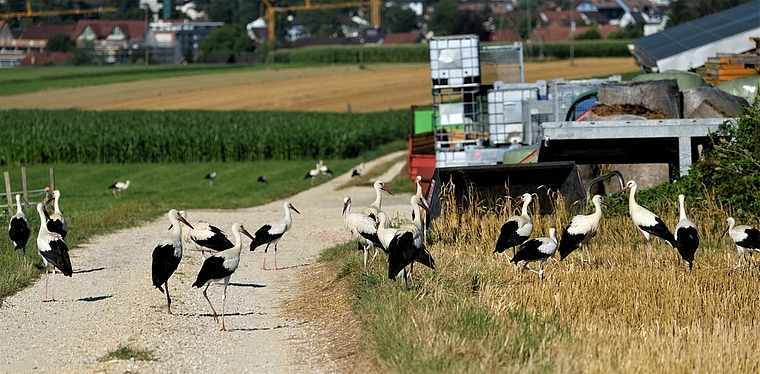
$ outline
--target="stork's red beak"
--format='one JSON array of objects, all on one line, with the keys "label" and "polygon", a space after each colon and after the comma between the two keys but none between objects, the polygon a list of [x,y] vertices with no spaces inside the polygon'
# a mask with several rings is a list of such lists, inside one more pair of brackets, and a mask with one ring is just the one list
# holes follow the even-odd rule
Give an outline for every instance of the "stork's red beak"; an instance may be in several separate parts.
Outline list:
[{"label": "stork's red beak", "polygon": [[184,218],[180,216],[180,217],[177,218],[181,221],[181,222],[185,224],[192,229],[194,229],[194,227]]},{"label": "stork's red beak", "polygon": [[299,214],[302,214],[292,205],[290,205],[289,208],[290,209],[294,211]]},{"label": "stork's red beak", "polygon": [[383,184],[384,185],[380,188],[383,190],[387,192],[391,195],[395,195],[394,194],[387,186]]},{"label": "stork's red beak", "polygon": [[722,233],[721,238],[723,238],[728,231],[730,227],[731,226],[726,226]]}]

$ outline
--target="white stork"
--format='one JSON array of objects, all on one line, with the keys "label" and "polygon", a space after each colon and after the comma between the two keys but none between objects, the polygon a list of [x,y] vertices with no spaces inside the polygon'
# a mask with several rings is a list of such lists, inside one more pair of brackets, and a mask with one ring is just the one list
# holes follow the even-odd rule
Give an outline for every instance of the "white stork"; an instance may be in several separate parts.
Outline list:
[{"label": "white stork", "polygon": [[205,286],[203,293],[211,308],[214,320],[218,322],[218,317],[214,308],[207,295],[207,290],[212,281],[216,281],[223,280],[224,285],[222,298],[223,302],[221,317],[221,331],[232,331],[227,329],[224,322],[225,306],[227,295],[227,287],[230,277],[236,270],[239,264],[242,245],[242,240],[241,233],[247,236],[253,240],[251,234],[245,229],[241,223],[234,223],[232,226],[232,231],[236,241],[233,247],[216,253],[205,260],[201,268],[195,281],[192,286],[198,288]]},{"label": "white stork", "polygon": [[319,174],[320,170],[320,165],[318,164],[317,163],[315,168],[308,171],[304,178],[305,179],[311,179],[311,186],[314,186],[315,179],[318,174]]},{"label": "white stork", "polygon": [[[183,231],[183,241],[188,244],[194,244],[202,253],[206,253],[206,249],[217,252],[232,248],[234,245],[230,241],[222,230],[216,226],[204,221],[198,220],[193,225],[192,229],[189,228]],[[183,210],[179,211],[180,216],[187,220],[188,218],[187,213]]]},{"label": "white stork", "polygon": [[416,219],[412,222],[404,223],[397,229],[395,234],[388,247],[388,275],[389,279],[394,280],[403,270],[405,283],[408,288],[406,266],[411,266],[413,262],[417,261],[435,270],[435,265],[434,260],[425,247],[423,237],[420,219],[420,209],[427,209],[418,196],[412,195],[410,201],[416,214]]},{"label": "white stork", "polygon": [[673,247],[677,248],[674,236],[662,220],[656,215],[650,211],[640,206],[635,199],[635,193],[637,189],[637,184],[634,180],[630,180],[620,193],[630,190],[629,197],[629,213],[633,222],[645,237],[647,246],[647,259],[651,261],[652,246],[650,240],[650,234],[664,240]]},{"label": "white stork", "polygon": [[116,198],[120,197],[122,191],[127,189],[130,185],[130,180],[125,181],[127,182],[122,182],[118,181],[113,184],[109,187]]},{"label": "white stork", "polygon": [[502,253],[508,248],[518,246],[523,243],[529,238],[533,228],[531,217],[528,215],[527,208],[532,201],[532,197],[529,193],[525,193],[517,200],[517,204],[522,203],[521,214],[509,217],[506,222],[502,225],[500,235],[497,241],[495,249],[493,253]]},{"label": "white stork", "polygon": [[[556,228],[549,228],[549,237],[541,237],[530,240],[520,245],[520,249],[516,253],[514,257],[510,261],[517,266],[522,261],[524,264],[522,270],[527,269],[538,274],[540,279],[544,279],[543,273],[547,260],[556,253],[558,245],[556,237]],[[540,261],[540,268],[538,272],[532,269],[528,268],[528,262]]]},{"label": "white stork", "polygon": [[327,177],[332,177],[333,175],[332,171],[325,165],[323,164],[323,160],[319,160],[319,162],[317,165],[318,168],[320,172],[324,175],[329,176]]},{"label": "white stork", "polygon": [[378,224],[374,219],[363,213],[353,213],[350,211],[351,207],[351,198],[347,195],[343,200],[343,207],[342,214],[345,228],[351,232],[353,239],[357,240],[359,246],[363,252],[364,265],[366,269],[368,254],[370,248],[375,247],[375,252],[371,261],[375,259],[378,253],[377,246],[387,252],[387,247],[378,236]]},{"label": "white stork", "polygon": [[364,163],[362,161],[357,167],[352,170],[351,178],[359,177],[362,174],[365,167]]},{"label": "white stork", "polygon": [[376,194],[375,200],[368,206],[363,209],[362,213],[367,215],[377,222],[377,213],[381,210],[382,200],[382,191],[385,191],[392,195],[394,193],[381,181],[377,180],[372,184]]},{"label": "white stork", "polygon": [[51,197],[45,201],[45,206],[50,205],[49,204],[52,199],[54,203],[54,213],[50,215],[47,221],[47,227],[49,231],[54,232],[60,234],[62,239],[65,239],[68,231],[68,226],[65,218],[61,212],[59,205],[60,196],[61,194],[59,190],[54,190]]},{"label": "white stork", "polygon": [[752,263],[751,261],[752,251],[760,251],[760,232],[758,229],[744,225],[735,226],[735,222],[734,218],[730,217],[726,221],[726,227],[722,235],[724,237],[727,231],[737,247],[738,255],[738,260],[737,265],[730,270],[729,273],[737,268],[741,267],[741,260],[745,253],[748,252],[750,256],[750,267]]},{"label": "white stork", "polygon": [[[589,245],[590,240],[596,235],[602,216],[601,205],[609,205],[601,195],[594,195],[591,202],[594,206],[594,213],[587,215],[577,215],[573,217],[570,223],[565,229],[561,237],[559,244],[560,261],[564,260],[567,256],[575,250],[585,245],[586,249],[587,258],[590,264],[591,260]],[[581,248],[580,257],[582,265],[583,263],[583,251]]]},{"label": "white stork", "polygon": [[268,184],[268,180],[267,179],[264,175],[261,175],[257,178],[257,182],[264,185]]},{"label": "white stork", "polygon": [[682,258],[687,262],[690,270],[692,269],[693,265],[694,256],[699,246],[699,234],[696,225],[686,217],[686,214],[684,204],[685,198],[683,194],[679,194],[679,205],[680,219],[675,230],[674,237],[677,245],[677,249]]},{"label": "white stork", "polygon": [[250,251],[254,251],[259,246],[266,244],[264,252],[264,260],[262,265],[262,269],[267,270],[266,265],[266,255],[270,244],[274,244],[274,262],[275,270],[279,270],[276,259],[277,247],[279,241],[285,232],[286,232],[291,228],[292,222],[291,210],[299,214],[301,213],[289,202],[286,202],[282,205],[285,212],[285,217],[281,219],[270,222],[262,226],[255,232],[253,240],[250,245]]},{"label": "white stork", "polygon": [[217,172],[215,170],[214,172],[208,173],[204,178],[208,183],[211,187],[213,184],[213,182],[217,176]]},{"label": "white stork", "polygon": [[[55,301],[54,290],[51,292],[52,296],[48,300],[48,278],[52,272],[53,278],[53,286],[56,267],[65,276],[71,277],[73,273],[67,246],[60,234],[49,231],[45,222],[47,213],[43,204],[38,202],[37,208],[40,218],[40,228],[38,233],[37,242],[38,252],[43,261],[46,275],[45,292],[45,297],[43,301]],[[48,265],[53,267],[51,272],[48,271]]]},{"label": "white stork", "polygon": [[20,195],[16,194],[15,196],[17,208],[17,212],[10,220],[8,230],[10,238],[14,245],[14,250],[22,250],[25,257],[26,246],[30,235],[31,226],[22,210]]},{"label": "white stork", "polygon": [[[180,216],[178,210],[172,209],[167,214],[168,218],[171,223],[170,232],[168,236],[159,242],[152,252],[152,283],[157,289],[166,294],[167,300],[167,310],[168,314],[172,314],[170,307],[171,305],[171,299],[169,293],[168,280],[177,268],[182,258],[183,251],[182,240],[182,232],[180,222],[185,224],[192,229],[193,227],[184,218]],[[161,286],[166,286],[166,291]]]}]

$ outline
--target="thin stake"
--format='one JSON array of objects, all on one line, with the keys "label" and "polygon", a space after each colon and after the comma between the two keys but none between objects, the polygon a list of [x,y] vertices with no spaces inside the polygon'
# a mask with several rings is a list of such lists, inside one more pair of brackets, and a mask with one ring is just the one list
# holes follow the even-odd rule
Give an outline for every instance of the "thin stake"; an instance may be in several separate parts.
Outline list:
[{"label": "thin stake", "polygon": [[12,198],[11,193],[12,195],[10,180],[9,173],[8,171],[4,171],[4,178],[5,182],[6,194],[7,204],[9,212],[9,215],[13,216],[13,207]]}]

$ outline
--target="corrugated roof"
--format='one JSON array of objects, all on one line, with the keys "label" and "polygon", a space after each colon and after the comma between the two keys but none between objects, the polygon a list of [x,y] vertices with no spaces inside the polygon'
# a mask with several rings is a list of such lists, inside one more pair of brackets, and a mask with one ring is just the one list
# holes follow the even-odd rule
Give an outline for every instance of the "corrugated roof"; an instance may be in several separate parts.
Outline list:
[{"label": "corrugated roof", "polygon": [[725,38],[760,27],[760,0],[753,1],[704,17],[667,29],[663,31],[646,37],[635,39],[634,44],[638,52],[647,56],[640,56],[655,61],[687,51],[703,45],[710,44]]}]

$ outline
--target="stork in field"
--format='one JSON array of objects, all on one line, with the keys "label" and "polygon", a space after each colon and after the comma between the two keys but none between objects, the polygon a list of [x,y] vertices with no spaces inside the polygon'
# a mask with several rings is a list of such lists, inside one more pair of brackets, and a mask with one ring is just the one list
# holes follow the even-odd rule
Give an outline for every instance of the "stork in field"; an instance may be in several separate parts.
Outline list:
[{"label": "stork in field", "polygon": [[734,218],[730,217],[726,219],[726,227],[722,235],[723,237],[728,232],[731,238],[734,242],[737,248],[738,256],[738,260],[737,265],[732,268],[729,273],[742,266],[741,264],[741,260],[745,253],[748,252],[750,256],[749,264],[752,265],[751,257],[753,251],[760,251],[760,232],[758,229],[744,225],[735,226],[735,222]]},{"label": "stork in field", "polygon": [[260,175],[257,179],[257,182],[261,184],[266,185],[268,184],[268,180],[267,179],[264,175]]},{"label": "stork in field", "polygon": [[[570,223],[565,229],[562,235],[559,244],[560,261],[567,257],[571,253],[575,250],[585,245],[588,262],[590,263],[591,259],[589,247],[589,242],[596,234],[599,227],[602,215],[601,205],[609,205],[601,195],[594,195],[591,202],[594,206],[594,213],[587,215],[577,215],[573,217]],[[583,263],[583,251],[581,248],[580,257],[582,265]]]},{"label": "stork in field", "polygon": [[68,230],[68,226],[66,220],[61,211],[59,206],[59,202],[61,194],[59,190],[54,190],[51,197],[44,202],[46,207],[52,200],[54,203],[54,213],[51,215],[49,217],[46,224],[49,231],[57,233],[61,235],[61,238],[65,240]]},{"label": "stork in field", "polygon": [[685,198],[683,194],[679,194],[679,207],[680,219],[675,230],[674,237],[677,245],[677,249],[682,258],[687,262],[690,270],[692,269],[693,265],[694,256],[699,246],[699,235],[696,225],[686,217],[684,204]]},{"label": "stork in field", "polygon": [[270,222],[262,226],[255,232],[253,240],[250,245],[250,251],[254,251],[259,246],[266,244],[264,252],[264,260],[262,264],[262,269],[267,270],[266,263],[266,255],[270,244],[274,244],[274,262],[275,270],[279,270],[276,259],[278,242],[282,237],[292,226],[292,217],[290,211],[291,210],[299,214],[301,213],[289,202],[282,203],[285,214],[284,218]]},{"label": "stork in field", "polygon": [[362,213],[367,215],[377,222],[377,213],[381,210],[383,193],[381,192],[385,191],[392,195],[393,193],[382,181],[376,180],[373,184],[376,196],[375,200],[368,206],[363,209]]},{"label": "stork in field", "polygon": [[[220,228],[204,221],[199,220],[193,224],[193,229],[189,228],[183,231],[183,241],[186,243],[195,245],[203,253],[205,253],[207,248],[211,252],[217,252],[232,248],[234,246]],[[181,217],[187,220],[187,214],[183,209],[178,213]]]},{"label": "stork in field", "polygon": [[343,200],[343,207],[342,214],[345,228],[351,233],[353,239],[356,240],[363,253],[363,261],[365,269],[367,265],[368,253],[373,246],[375,251],[371,261],[375,259],[378,253],[377,246],[387,252],[387,244],[382,242],[378,235],[379,225],[374,219],[363,213],[351,213],[351,198],[347,195]]},{"label": "stork in field", "polygon": [[25,256],[26,247],[30,234],[31,227],[25,215],[22,210],[20,193],[15,195],[17,210],[16,214],[10,219],[8,228],[9,236],[14,245],[14,251],[22,250],[23,255]]},{"label": "stork in field", "polygon": [[319,160],[319,162],[317,165],[318,168],[320,172],[324,175],[329,176],[327,177],[332,177],[333,175],[332,171],[325,165],[324,166],[323,160]]},{"label": "stork in field", "polygon": [[320,165],[318,164],[317,163],[315,168],[308,171],[304,178],[305,179],[311,179],[311,186],[314,186],[315,179],[318,174],[319,174],[320,170]]},{"label": "stork in field", "polygon": [[411,266],[413,262],[418,261],[434,270],[435,268],[434,259],[427,250],[424,244],[420,218],[420,208],[425,209],[425,206],[418,196],[412,195],[410,201],[415,209],[416,217],[413,222],[404,223],[397,229],[395,234],[388,246],[388,275],[389,279],[394,280],[402,271],[404,275],[405,286],[408,288],[406,267]]},{"label": "stork in field", "polygon": [[130,180],[125,181],[127,182],[122,182],[118,181],[113,184],[108,188],[112,190],[113,195],[117,198],[121,196],[121,192],[129,188],[130,184]]},{"label": "stork in field", "polygon": [[[48,299],[48,279],[52,273],[53,279],[51,289],[54,285],[55,273],[55,269],[59,269],[64,276],[72,277],[73,273],[67,246],[60,234],[49,231],[45,221],[47,213],[43,204],[38,202],[37,208],[40,218],[40,228],[38,233],[37,242],[38,252],[43,261],[46,275],[45,290],[45,297],[42,301],[55,301],[54,292],[54,288],[51,293],[51,298]],[[48,271],[48,266],[52,266],[51,272]]]},{"label": "stork in field", "polygon": [[[549,237],[541,237],[530,240],[520,245],[520,249],[516,253],[514,257],[510,260],[516,267],[521,262],[524,264],[522,270],[527,269],[538,274],[540,279],[544,279],[543,273],[548,259],[556,253],[558,245],[556,237],[556,228],[550,228],[549,233]],[[540,265],[539,271],[528,268],[528,262],[539,261]]]},{"label": "stork in field", "polygon": [[637,184],[634,180],[630,180],[620,192],[621,193],[630,190],[629,197],[629,213],[633,222],[645,237],[647,246],[647,259],[651,261],[652,246],[649,235],[653,235],[666,241],[672,248],[677,248],[677,244],[673,235],[664,222],[656,215],[650,211],[640,206],[635,199],[635,193],[637,189]]},{"label": "stork in field", "polygon": [[217,176],[217,172],[215,171],[206,175],[204,178],[208,183],[211,186],[213,186],[213,182]]},{"label": "stork in field", "polygon": [[[169,293],[168,280],[178,267],[183,255],[182,232],[180,222],[186,225],[192,229],[193,226],[180,216],[178,210],[172,209],[167,214],[168,218],[171,223],[169,235],[158,243],[152,253],[152,284],[160,291],[166,294],[167,302],[167,310],[168,314],[172,314],[170,307],[171,305],[171,299]],[[165,292],[162,286],[166,287]]]},{"label": "stork in field", "polygon": [[530,193],[525,193],[517,200],[517,204],[522,204],[521,214],[509,217],[506,222],[502,225],[500,235],[497,241],[495,249],[493,253],[503,253],[507,248],[516,247],[523,243],[529,238],[533,228],[532,220],[527,211],[527,207],[532,201],[532,197]]},{"label": "stork in field", "polygon": [[199,288],[205,285],[203,294],[211,308],[214,320],[218,322],[218,317],[214,308],[207,295],[207,290],[212,281],[216,281],[223,280],[224,285],[222,298],[223,302],[221,317],[221,331],[232,331],[227,329],[224,322],[226,298],[227,298],[227,287],[230,277],[236,270],[239,264],[242,246],[241,234],[245,235],[253,240],[251,234],[245,229],[241,223],[234,223],[232,226],[232,231],[236,241],[233,247],[216,253],[205,260],[201,268],[195,281],[191,286]]}]

